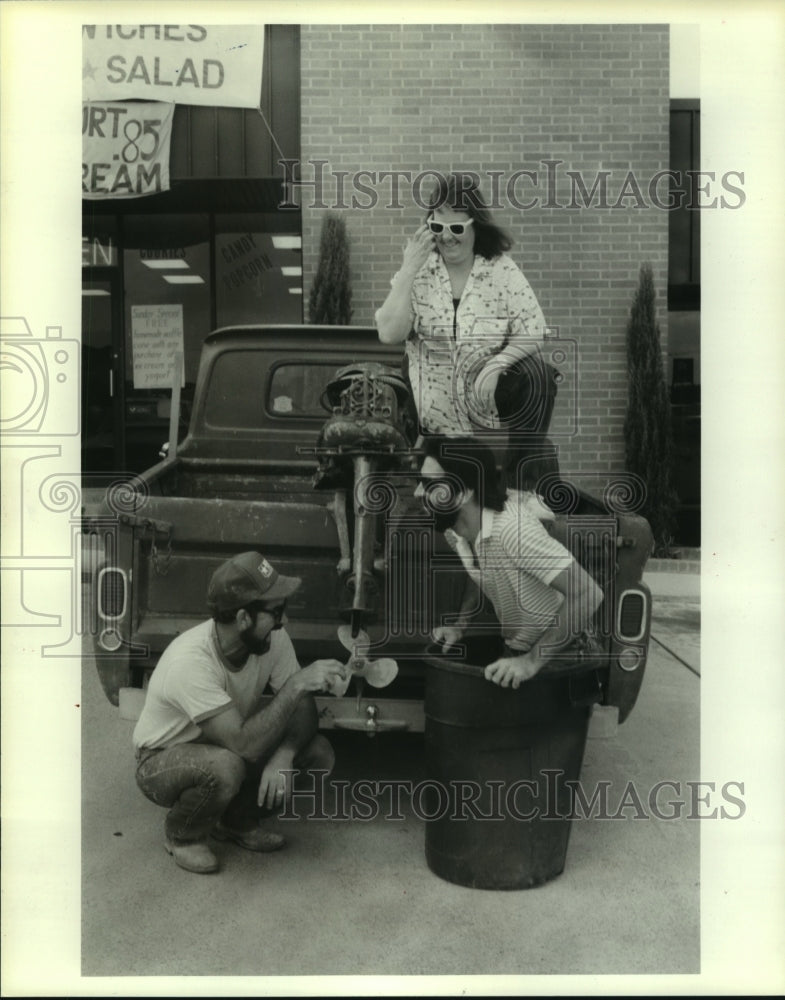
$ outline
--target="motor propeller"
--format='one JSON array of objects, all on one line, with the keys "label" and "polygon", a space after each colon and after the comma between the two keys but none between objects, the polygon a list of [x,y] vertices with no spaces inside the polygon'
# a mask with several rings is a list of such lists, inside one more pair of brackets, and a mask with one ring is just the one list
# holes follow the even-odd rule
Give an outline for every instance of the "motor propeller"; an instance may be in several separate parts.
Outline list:
[{"label": "motor propeller", "polygon": [[357,630],[357,634],[353,636],[351,625],[341,625],[338,630],[339,641],[351,654],[347,665],[350,669],[346,679],[332,684],[331,693],[338,697],[343,697],[352,678],[356,678],[360,689],[364,680],[373,688],[383,688],[392,683],[398,673],[398,665],[394,659],[387,657],[376,659],[369,659],[370,638],[363,629]]}]

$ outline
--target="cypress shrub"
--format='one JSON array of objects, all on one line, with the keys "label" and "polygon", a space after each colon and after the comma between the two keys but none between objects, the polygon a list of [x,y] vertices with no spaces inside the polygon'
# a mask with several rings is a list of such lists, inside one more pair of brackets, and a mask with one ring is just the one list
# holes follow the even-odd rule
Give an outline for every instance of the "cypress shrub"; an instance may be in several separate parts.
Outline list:
[{"label": "cypress shrub", "polygon": [[662,356],[660,329],[656,318],[654,281],[651,266],[644,263],[640,268],[638,288],[634,296],[627,327],[628,404],[624,428],[627,471],[638,475],[645,485],[645,497],[640,512],[649,521],[654,537],[654,554],[658,556],[672,556],[674,520],[677,498],[672,486],[672,457],[673,451],[670,404]]},{"label": "cypress shrub", "polygon": [[309,322],[316,324],[349,325],[352,315],[350,277],[350,249],[344,220],[336,212],[328,212],[323,219],[320,240],[319,260],[309,297]]}]

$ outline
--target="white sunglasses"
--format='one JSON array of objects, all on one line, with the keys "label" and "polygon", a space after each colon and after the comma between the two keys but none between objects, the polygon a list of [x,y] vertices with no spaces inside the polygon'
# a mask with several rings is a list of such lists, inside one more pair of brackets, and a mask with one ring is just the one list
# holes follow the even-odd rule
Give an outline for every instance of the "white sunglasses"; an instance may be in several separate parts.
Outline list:
[{"label": "white sunglasses", "polygon": [[472,225],[474,220],[470,219],[465,222],[446,224],[436,221],[433,219],[428,219],[427,224],[431,232],[436,235],[441,234],[446,227],[453,235],[460,236],[464,234],[466,227]]}]

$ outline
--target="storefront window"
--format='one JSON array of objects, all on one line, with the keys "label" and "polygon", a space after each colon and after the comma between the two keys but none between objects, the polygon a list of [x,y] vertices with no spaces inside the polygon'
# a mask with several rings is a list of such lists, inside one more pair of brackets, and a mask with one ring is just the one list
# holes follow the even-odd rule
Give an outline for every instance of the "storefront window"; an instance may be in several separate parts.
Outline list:
[{"label": "storefront window", "polygon": [[302,257],[299,234],[281,232],[282,220],[280,214],[256,213],[252,214],[226,214],[216,216],[215,256],[216,264],[216,302],[218,326],[254,324],[298,324],[302,322]]},{"label": "storefront window", "polygon": [[[278,198],[261,185],[213,184],[179,194],[180,203],[200,206],[196,212],[173,205],[171,211],[159,204],[152,211],[136,203],[120,215],[90,206],[83,219],[82,257],[85,300],[83,338],[85,349],[85,420],[97,435],[99,426],[105,437],[84,449],[85,466],[140,472],[159,461],[164,444],[170,439],[174,354],[182,356],[178,439],[187,433],[203,341],[216,328],[239,325],[300,325],[303,320],[301,223],[299,211],[277,211]],[[89,284],[99,278],[110,283],[100,287]],[[256,211],[237,210],[248,201]],[[216,212],[217,204],[235,211]]]},{"label": "storefront window", "polygon": [[209,218],[207,214],[178,215],[139,215],[126,219],[123,260],[124,282],[126,451],[131,467],[147,467],[157,461],[163,442],[168,441],[173,379],[173,358],[178,355],[182,362],[180,383],[181,391],[180,437],[187,428],[203,340],[211,330],[211,300]]}]

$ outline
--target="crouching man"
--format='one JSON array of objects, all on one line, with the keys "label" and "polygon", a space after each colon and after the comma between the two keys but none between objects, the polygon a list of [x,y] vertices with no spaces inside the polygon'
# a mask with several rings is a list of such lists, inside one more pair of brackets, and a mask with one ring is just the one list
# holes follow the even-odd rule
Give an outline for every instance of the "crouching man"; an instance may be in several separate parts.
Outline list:
[{"label": "crouching man", "polygon": [[[336,659],[319,660],[301,669],[284,625],[286,600],[300,587],[301,579],[280,575],[259,552],[246,552],[225,562],[213,573],[206,600],[213,617],[178,636],[165,650],[150,679],[145,704],[133,734],[137,760],[136,782],[148,799],[169,809],[165,823],[165,848],[181,868],[198,873],[216,872],[219,863],[208,845],[208,837],[232,841],[251,851],[270,852],[284,846],[283,836],[265,828],[261,820],[282,807],[291,793],[292,771],[333,770],[334,754],[328,741],[317,732],[317,713],[312,693],[327,691],[348,669]],[[263,694],[274,694],[266,706],[260,707]]]},{"label": "crouching man", "polygon": [[[466,589],[455,624],[434,628],[433,639],[445,650],[464,642],[469,662],[485,665],[485,678],[495,684],[516,689],[554,660],[569,661],[591,647],[585,630],[603,598],[602,591],[566,548],[550,534],[545,525],[554,517],[533,492],[506,491],[497,474],[494,455],[486,445],[472,438],[434,435],[426,438],[416,495],[433,515],[435,527],[459,555],[467,572]],[[466,628],[480,604],[480,590],[490,599],[501,627],[501,635],[465,636]]]}]

